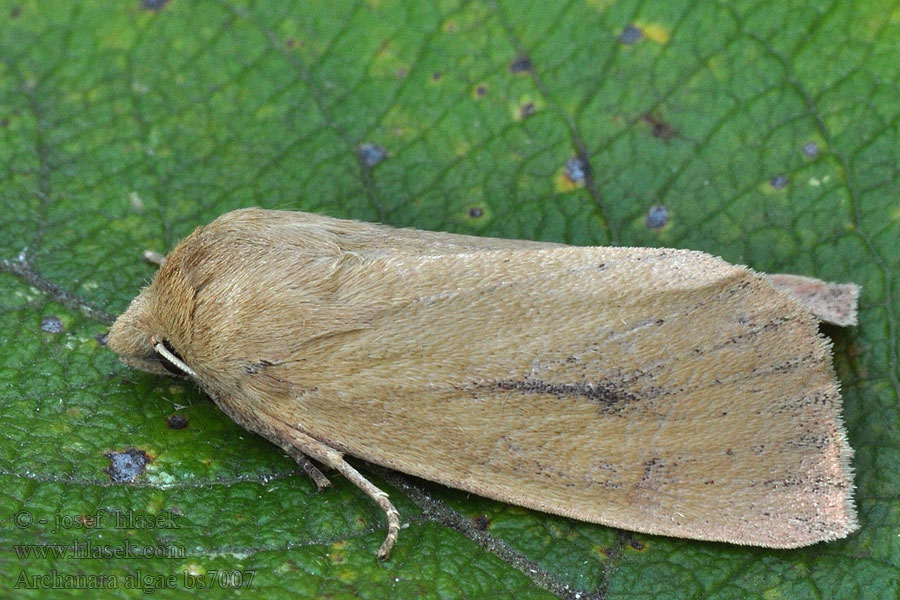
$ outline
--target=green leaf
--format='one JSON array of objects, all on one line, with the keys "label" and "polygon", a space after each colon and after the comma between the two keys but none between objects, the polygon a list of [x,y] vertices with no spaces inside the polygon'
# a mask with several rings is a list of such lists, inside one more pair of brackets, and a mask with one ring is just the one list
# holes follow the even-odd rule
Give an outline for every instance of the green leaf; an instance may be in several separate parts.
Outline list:
[{"label": "green leaf", "polygon": [[[238,592],[272,597],[383,598],[822,598],[897,597],[900,568],[900,364],[900,259],[898,54],[900,3],[585,1],[581,2],[268,2],[250,0],[0,1],[0,47],[0,596],[45,598],[49,587],[109,585],[108,597],[185,597],[220,598]],[[668,246],[703,250],[767,272],[792,272],[863,285],[859,327],[830,329],[854,459],[861,528],[847,539],[792,551],[773,551],[628,533],[529,511],[357,464],[392,495],[407,524],[389,562],[377,563],[373,556],[384,535],[384,517],[370,500],[340,477],[322,494],[275,446],[238,428],[191,386],[127,369],[101,343],[109,323],[155,272],[138,258],[145,248],[165,252],[191,230],[230,209],[251,206],[299,209],[426,229],[591,244]],[[76,543],[84,557],[54,556],[52,546]],[[52,596],[93,597],[94,590],[55,590]]]}]

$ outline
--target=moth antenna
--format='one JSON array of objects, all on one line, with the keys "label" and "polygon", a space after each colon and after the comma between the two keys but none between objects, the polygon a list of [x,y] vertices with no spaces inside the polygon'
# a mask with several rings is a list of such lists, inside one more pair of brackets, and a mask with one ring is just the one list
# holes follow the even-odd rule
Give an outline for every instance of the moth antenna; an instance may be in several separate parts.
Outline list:
[{"label": "moth antenna", "polygon": [[143,253],[143,259],[147,262],[158,266],[162,266],[165,260],[165,256],[158,252],[150,250],[145,250]]},{"label": "moth antenna", "polygon": [[154,350],[187,374],[196,379],[199,379],[198,375],[187,365],[165,347],[163,343],[156,343],[154,346]]}]

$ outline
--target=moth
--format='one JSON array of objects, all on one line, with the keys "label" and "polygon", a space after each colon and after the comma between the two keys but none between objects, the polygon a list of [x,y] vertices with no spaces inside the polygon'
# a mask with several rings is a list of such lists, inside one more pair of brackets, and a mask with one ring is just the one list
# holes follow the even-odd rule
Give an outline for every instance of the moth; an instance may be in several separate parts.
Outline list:
[{"label": "moth", "polygon": [[127,365],[156,374],[176,373],[192,379],[237,423],[269,440],[295,458],[321,489],[330,483],[311,459],[342,474],[370,496],[385,512],[388,532],[377,557],[387,558],[400,530],[400,516],[386,495],[344,459],[349,456],[494,499],[580,520],[646,533],[787,549],[844,537],[856,528],[850,448],[842,422],[839,388],[831,362],[830,342],[818,332],[818,319],[854,324],[858,287],[793,276],[766,276],[701,252],[677,249],[573,246],[402,229],[299,212],[246,209],[228,213],[189,235],[165,258],[151,285],[143,289],[109,330],[108,345]]}]

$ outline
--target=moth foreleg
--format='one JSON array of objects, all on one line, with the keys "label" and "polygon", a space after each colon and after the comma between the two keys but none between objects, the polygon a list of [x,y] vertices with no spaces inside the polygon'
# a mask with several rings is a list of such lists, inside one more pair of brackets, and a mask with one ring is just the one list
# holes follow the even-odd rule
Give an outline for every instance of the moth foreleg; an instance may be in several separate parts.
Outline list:
[{"label": "moth foreleg", "polygon": [[[388,494],[373,484],[348,463],[344,459],[342,453],[305,434],[294,429],[290,429],[282,433],[281,440],[282,447],[302,465],[301,458],[308,462],[307,456],[315,459],[336,470],[372,498],[385,513],[388,524],[388,533],[377,553],[377,559],[386,560],[389,556],[391,550],[398,537],[400,528],[400,515],[389,499]],[[314,466],[310,466],[318,472]]]},{"label": "moth foreleg", "polygon": [[377,558],[384,560],[388,558],[392,547],[398,538],[400,526],[399,513],[390,501],[388,495],[369,481],[348,463],[344,459],[342,453],[298,430],[278,417],[267,413],[250,412],[241,409],[240,405],[231,397],[210,391],[210,395],[219,408],[240,425],[249,430],[258,433],[281,448],[299,463],[320,489],[330,484],[327,478],[308,460],[311,458],[338,471],[373,499],[385,513],[388,523],[388,533],[377,554]]},{"label": "moth foreleg", "polygon": [[291,457],[301,466],[306,474],[312,479],[316,486],[318,491],[321,491],[331,485],[330,481],[302,452],[296,451],[298,452],[290,452]]},{"label": "moth foreleg", "polygon": [[388,523],[388,533],[377,554],[377,559],[386,560],[389,556],[391,550],[398,537],[400,528],[400,518],[399,513],[389,499],[388,494],[370,482],[347,462],[342,459],[340,465],[330,465],[337,470],[374,500],[385,513]]}]

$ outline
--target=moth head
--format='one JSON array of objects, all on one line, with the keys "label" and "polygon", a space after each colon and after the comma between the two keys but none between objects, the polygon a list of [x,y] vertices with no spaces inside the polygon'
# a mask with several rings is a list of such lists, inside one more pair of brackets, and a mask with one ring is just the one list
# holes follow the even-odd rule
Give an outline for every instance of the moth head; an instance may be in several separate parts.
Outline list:
[{"label": "moth head", "polygon": [[119,316],[110,329],[107,341],[108,347],[119,355],[120,360],[128,366],[154,374],[177,375],[198,377],[189,365],[190,356],[185,358],[191,337],[190,308],[193,298],[193,292],[189,290],[178,266],[167,259],[151,285],[143,289],[133,300],[126,311]]}]

